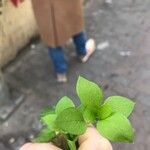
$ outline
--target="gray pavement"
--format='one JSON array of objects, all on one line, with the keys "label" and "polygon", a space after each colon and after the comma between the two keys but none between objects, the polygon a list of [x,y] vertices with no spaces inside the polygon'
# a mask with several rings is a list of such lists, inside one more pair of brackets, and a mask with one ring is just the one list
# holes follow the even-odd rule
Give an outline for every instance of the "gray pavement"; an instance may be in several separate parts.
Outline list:
[{"label": "gray pavement", "polygon": [[69,66],[69,71],[68,76],[69,80],[67,84],[58,84],[55,80],[51,63],[49,60],[46,47],[38,40],[32,43],[31,46],[26,47],[18,56],[16,60],[9,65],[4,71],[5,76],[9,86],[14,90],[21,95],[24,95],[25,99],[18,109],[4,122],[0,126],[0,150],[15,150],[22,144],[32,138],[35,132],[41,128],[41,126],[38,121],[39,114],[42,109],[47,106],[51,106],[56,103],[62,96],[66,95],[74,99],[75,103],[78,104],[78,99],[75,92],[75,84],[79,75],[81,75],[96,82],[102,86],[105,91],[106,97],[110,95],[117,95],[128,96],[136,102],[136,108],[131,118],[131,119],[136,131],[136,136],[134,144],[114,143],[114,150],[149,150],[150,144],[150,66],[150,6],[150,0],[113,0],[112,5],[103,5],[97,0],[90,0],[87,4],[85,9],[86,13],[85,17],[86,19],[86,30],[89,37],[95,37],[97,44],[97,51],[89,61],[85,64],[80,64],[76,59],[73,45],[71,43],[67,44],[65,50],[67,59]]}]

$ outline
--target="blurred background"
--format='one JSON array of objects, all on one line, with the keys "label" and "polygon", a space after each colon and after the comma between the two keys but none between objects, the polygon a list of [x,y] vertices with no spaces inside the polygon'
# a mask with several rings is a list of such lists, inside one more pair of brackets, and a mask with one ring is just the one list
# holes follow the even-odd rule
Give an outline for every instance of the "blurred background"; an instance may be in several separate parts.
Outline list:
[{"label": "blurred background", "polygon": [[69,81],[65,84],[60,84],[55,81],[55,77],[53,73],[52,65],[48,57],[48,52],[46,47],[39,38],[37,27],[34,17],[30,0],[25,0],[16,7],[8,0],[0,0],[0,150],[17,150],[21,145],[34,137],[35,133],[41,129],[41,126],[39,122],[39,115],[44,107],[55,105],[62,96],[66,95],[72,98],[77,105],[79,102],[75,92],[75,86],[78,76],[81,75],[101,85],[105,92],[105,97],[112,95],[120,95],[128,97],[136,102],[136,108],[131,118],[131,119],[136,131],[136,136],[134,144],[114,143],[113,142],[114,150],[149,150],[150,144],[150,0],[86,0],[84,4],[86,27],[87,35],[96,39],[97,47],[96,53],[93,56],[86,64],[82,64],[76,61],[74,48],[71,42],[68,42],[65,47],[66,54],[69,67]]}]

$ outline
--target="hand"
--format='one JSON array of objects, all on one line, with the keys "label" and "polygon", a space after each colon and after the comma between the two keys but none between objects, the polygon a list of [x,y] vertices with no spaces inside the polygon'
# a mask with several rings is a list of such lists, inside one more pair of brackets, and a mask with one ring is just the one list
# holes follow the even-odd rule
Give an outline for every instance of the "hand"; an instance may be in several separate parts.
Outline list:
[{"label": "hand", "polygon": [[[79,138],[79,146],[80,144],[79,150],[113,150],[113,149],[109,141],[100,135],[97,130],[93,127],[89,127],[85,133],[86,134],[81,135]],[[61,150],[61,149],[51,144],[35,144],[27,143],[29,144],[25,144],[23,147],[22,146],[20,150]]]}]

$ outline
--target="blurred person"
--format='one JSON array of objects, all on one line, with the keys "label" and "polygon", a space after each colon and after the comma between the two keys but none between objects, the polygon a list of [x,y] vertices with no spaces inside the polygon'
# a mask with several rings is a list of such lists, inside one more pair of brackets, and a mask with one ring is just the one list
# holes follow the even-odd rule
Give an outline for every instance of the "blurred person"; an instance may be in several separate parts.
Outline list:
[{"label": "blurred person", "polygon": [[[113,149],[109,141],[100,135],[97,130],[93,127],[89,127],[86,132],[82,135],[80,136],[78,141],[79,143],[79,150],[113,150]],[[61,149],[51,144],[46,143],[44,144],[34,144],[28,143],[26,144],[19,149],[22,150],[61,150]]]},{"label": "blurred person", "polygon": [[66,61],[64,56],[63,49],[64,44],[71,38],[72,38],[75,45],[77,55],[81,61],[82,62],[86,62],[95,50],[95,43],[93,39],[91,39],[87,40],[86,35],[84,31],[83,8],[83,0],[32,0],[32,3],[34,12],[37,22],[39,29],[39,31],[44,42],[48,47],[48,49],[49,55],[53,63],[58,83],[59,82],[66,82],[67,80],[67,71],[68,69]]}]

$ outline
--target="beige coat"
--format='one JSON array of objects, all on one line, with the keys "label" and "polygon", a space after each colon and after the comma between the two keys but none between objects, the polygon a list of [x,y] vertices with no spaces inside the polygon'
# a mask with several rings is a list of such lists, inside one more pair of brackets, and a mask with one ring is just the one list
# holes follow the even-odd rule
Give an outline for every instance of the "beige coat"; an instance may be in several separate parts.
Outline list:
[{"label": "beige coat", "polygon": [[54,47],[64,45],[68,39],[72,37],[74,35],[82,31],[84,27],[83,17],[82,0],[32,0],[33,7],[35,15],[39,29],[41,36],[44,42],[47,46],[51,46]]}]

